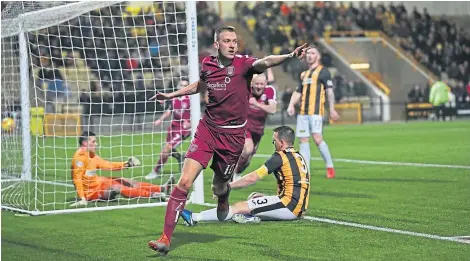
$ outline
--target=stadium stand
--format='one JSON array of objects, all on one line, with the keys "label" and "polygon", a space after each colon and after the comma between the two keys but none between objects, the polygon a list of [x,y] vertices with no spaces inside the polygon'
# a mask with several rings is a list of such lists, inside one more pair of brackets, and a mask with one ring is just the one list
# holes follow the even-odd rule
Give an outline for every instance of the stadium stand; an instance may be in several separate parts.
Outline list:
[{"label": "stadium stand", "polygon": [[[177,78],[188,75],[186,51],[186,44],[186,34],[177,32],[186,32],[186,25],[184,3],[147,2],[144,6],[135,5],[131,2],[126,2],[126,5],[115,5],[90,12],[58,26],[54,26],[29,34],[32,62],[40,71],[33,71],[35,88],[42,87],[46,93],[45,108],[50,112],[62,112],[66,110],[78,111],[83,107],[83,114],[136,112],[160,110],[154,102],[144,102],[155,93],[155,88],[167,91],[173,90]],[[198,28],[200,56],[207,54],[206,48],[213,42],[213,30],[222,23],[217,14],[204,2],[197,3],[199,25],[206,25]],[[181,75],[175,74],[176,69],[170,71],[170,67],[180,66]],[[67,99],[67,109],[60,105],[63,99]],[[77,79],[90,79],[88,83]],[[135,103],[136,99],[142,101]]]},{"label": "stadium stand", "polygon": [[[470,32],[463,27],[459,28],[456,23],[445,16],[435,17],[431,17],[425,8],[421,14],[415,7],[410,14],[402,4],[395,5],[391,2],[387,8],[382,4],[375,5],[370,4],[367,8],[361,1],[358,8],[351,7],[351,13],[356,14],[355,19],[358,26],[366,30],[381,30],[400,44],[401,47],[412,55],[418,61],[426,67],[433,73],[443,78],[442,74],[446,74],[445,78],[449,78],[448,83],[456,97],[458,107],[470,107],[470,93],[466,90],[465,86],[470,86],[470,70],[469,66],[470,56]],[[425,100],[429,96],[425,96]]]},{"label": "stadium stand", "polygon": [[[337,31],[371,30],[382,31],[395,41],[405,50],[411,53],[415,59],[423,64],[433,73],[439,76],[444,72],[449,79],[448,83],[456,97],[458,107],[470,107],[470,69],[468,64],[470,60],[470,33],[463,28],[459,28],[453,21],[447,20],[445,16],[434,18],[429,15],[426,10],[421,15],[416,8],[409,14],[403,4],[395,5],[391,3],[388,8],[381,4],[359,2],[358,7],[340,2],[336,3],[328,2],[316,2],[312,5],[306,2],[289,4],[282,2],[256,2],[255,6],[244,2],[238,2],[236,8],[238,21],[245,25],[254,35],[258,43],[258,48],[275,53],[284,53],[290,48],[305,41],[313,43],[326,32]],[[323,64],[331,69],[336,81],[336,92],[340,98],[360,96],[366,88],[359,82],[354,83],[347,80],[331,66],[331,56],[322,49]],[[296,80],[298,73],[304,69],[302,63],[295,62],[284,65],[284,70],[290,72]],[[423,92],[428,94],[429,86],[422,86]],[[425,95],[424,102],[428,97]]]},{"label": "stadium stand", "polygon": [[[253,34],[258,44],[257,48],[275,54],[286,53],[293,48],[306,42],[313,43],[327,30],[343,31],[349,31],[356,28],[347,8],[342,4],[335,6],[329,2],[316,2],[312,7],[308,2],[295,3],[288,5],[283,2],[257,2],[252,6],[245,2],[237,2],[236,7],[238,22],[246,26]],[[334,68],[332,66],[330,54],[324,50],[320,50],[322,54],[322,63],[327,66],[332,74],[335,85],[335,97],[337,102],[350,101],[366,95],[366,88],[362,82],[355,82],[348,79]],[[306,69],[305,63],[297,61],[291,61],[283,65],[283,70],[290,73],[294,80],[298,80],[300,72]]]}]

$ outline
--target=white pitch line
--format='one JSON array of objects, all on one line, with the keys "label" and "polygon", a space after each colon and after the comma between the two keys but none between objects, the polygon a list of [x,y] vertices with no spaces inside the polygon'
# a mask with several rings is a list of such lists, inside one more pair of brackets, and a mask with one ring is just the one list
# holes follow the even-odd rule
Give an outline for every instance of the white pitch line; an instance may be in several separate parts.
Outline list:
[{"label": "white pitch line", "polygon": [[460,239],[458,238],[463,239],[461,238],[466,239],[470,240],[470,236],[453,236],[449,238],[451,238]]},{"label": "white pitch line", "polygon": [[[381,165],[404,166],[421,167],[438,168],[444,168],[465,169],[470,169],[470,166],[462,165],[452,165],[438,164],[420,163],[398,162],[377,161],[367,160],[344,159],[342,159],[334,158],[333,161],[338,162],[357,163],[362,164],[377,165]],[[264,154],[255,154],[254,157],[266,158],[271,156],[272,155]],[[323,159],[319,157],[311,157],[312,162],[313,161],[319,161],[319,160],[323,161]]]},{"label": "white pitch line", "polygon": [[[44,184],[54,185],[58,185],[68,187],[74,187],[74,185],[72,184],[60,182],[50,181],[45,180],[35,179],[28,180],[10,176],[3,176],[1,182],[33,182]],[[3,179],[3,178],[7,178],[8,179]]]},{"label": "white pitch line", "polygon": [[305,216],[304,219],[314,221],[339,225],[354,227],[358,228],[371,230],[378,231],[393,233],[407,235],[418,237],[422,237],[431,239],[435,239],[439,240],[456,242],[461,243],[470,244],[470,241],[466,240],[459,239],[452,237],[447,237],[436,235],[422,233],[403,230],[394,229],[369,225],[363,225],[363,224],[347,222],[317,217]]},{"label": "white pitch line", "polygon": [[[422,233],[403,230],[394,229],[390,228],[367,225],[356,223],[347,222],[336,220],[308,216],[304,216],[303,219],[320,222],[353,227],[364,229],[379,231],[392,233],[408,235],[412,236],[421,237],[440,240],[456,242],[461,243],[470,244],[470,241],[456,237],[447,237],[436,235]],[[217,204],[209,203],[202,204],[197,204],[216,208]]]},{"label": "white pitch line", "polygon": [[[470,237],[470,236],[452,237],[445,237],[437,235],[428,234],[408,231],[388,228],[361,224],[322,218],[313,217],[309,216],[305,216],[303,219],[320,222],[359,228],[372,230],[379,231],[394,233],[427,238],[448,241],[456,242],[461,243],[470,244],[470,240],[460,239]],[[38,180],[33,180],[39,183],[59,185],[70,187],[74,186],[71,184],[57,182]],[[214,207],[218,205],[211,203],[198,204],[201,205],[212,207]]]}]

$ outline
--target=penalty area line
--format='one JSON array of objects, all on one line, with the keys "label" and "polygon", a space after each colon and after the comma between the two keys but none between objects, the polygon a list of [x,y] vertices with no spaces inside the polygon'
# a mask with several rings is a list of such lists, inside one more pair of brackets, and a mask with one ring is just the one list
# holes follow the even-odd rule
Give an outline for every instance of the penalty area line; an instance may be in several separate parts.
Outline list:
[{"label": "penalty area line", "polygon": [[[466,169],[470,169],[470,166],[462,165],[453,165],[439,164],[421,163],[399,162],[376,161],[370,160],[364,160],[346,159],[334,158],[333,161],[337,162],[356,163],[360,164],[379,165],[405,166],[417,167],[440,168]],[[265,158],[269,157],[272,155],[264,154],[256,154],[252,157]],[[311,157],[311,161],[323,161],[323,159],[319,157]]]},{"label": "penalty area line", "polygon": [[422,233],[403,230],[389,228],[362,224],[342,221],[330,219],[306,216],[302,219],[313,221],[332,224],[352,227],[370,230],[386,232],[411,236],[420,237],[445,241],[457,242],[459,243],[470,244],[470,240],[465,240],[453,237],[446,237],[437,235]]}]

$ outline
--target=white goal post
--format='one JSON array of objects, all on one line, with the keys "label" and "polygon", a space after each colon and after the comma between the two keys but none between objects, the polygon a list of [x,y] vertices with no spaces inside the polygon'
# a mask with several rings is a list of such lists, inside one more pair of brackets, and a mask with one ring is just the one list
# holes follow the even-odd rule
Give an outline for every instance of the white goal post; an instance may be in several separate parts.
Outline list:
[{"label": "white goal post", "polygon": [[[179,161],[171,157],[161,169],[158,177],[151,180],[144,179],[146,175],[153,170],[166,143],[168,126],[172,123],[171,117],[165,119],[160,126],[153,123],[168,109],[167,105],[147,100],[158,90],[168,92],[176,89],[180,80],[187,78],[191,83],[199,79],[199,66],[196,1],[183,2],[81,1],[74,2],[58,1],[43,2],[8,2],[5,9],[2,2],[1,47],[1,115],[2,119],[1,166],[1,208],[33,215],[54,214],[141,207],[166,206],[165,199],[129,196],[124,193],[111,200],[89,201],[86,207],[70,207],[77,197],[71,171],[72,158],[78,147],[78,138],[83,131],[92,131],[97,134],[98,146],[97,153],[101,158],[111,161],[124,161],[132,155],[141,160],[143,166],[117,171],[99,170],[96,175],[129,181],[121,184],[126,186],[154,191],[156,185],[164,184],[170,177],[180,178],[181,168]],[[194,133],[201,116],[200,95],[192,95],[190,101],[191,137]],[[195,204],[205,204],[202,172],[195,183],[188,201]],[[175,154],[184,152],[192,140],[189,136],[176,148]]]}]

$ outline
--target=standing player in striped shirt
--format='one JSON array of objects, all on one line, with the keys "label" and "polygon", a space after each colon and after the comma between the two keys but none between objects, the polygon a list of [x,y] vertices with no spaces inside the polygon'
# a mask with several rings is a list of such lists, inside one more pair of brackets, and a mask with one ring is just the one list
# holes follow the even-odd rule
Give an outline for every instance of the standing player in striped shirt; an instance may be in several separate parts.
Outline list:
[{"label": "standing player in striped shirt", "polygon": [[318,49],[312,47],[306,53],[306,59],[309,69],[301,73],[300,80],[301,82],[291,98],[287,112],[292,117],[295,113],[294,105],[301,101],[300,112],[297,118],[296,136],[300,138],[300,152],[307,161],[307,164],[310,170],[310,154],[309,137],[312,136],[314,141],[318,148],[322,157],[326,163],[327,171],[326,178],[335,178],[335,172],[331,155],[328,147],[322,136],[322,127],[325,110],[324,106],[326,93],[328,97],[329,111],[330,118],[333,120],[338,120],[339,116],[334,107],[335,101],[333,89],[333,84],[330,72],[320,64],[321,56]]},{"label": "standing player in striped shirt", "polygon": [[250,109],[248,115],[247,129],[243,151],[239,159],[234,172],[234,180],[238,179],[240,175],[248,166],[253,155],[255,154],[261,139],[264,134],[264,131],[266,120],[269,114],[273,114],[277,111],[276,92],[274,87],[268,84],[265,74],[254,75],[251,85],[252,89],[250,100],[249,99]]}]

